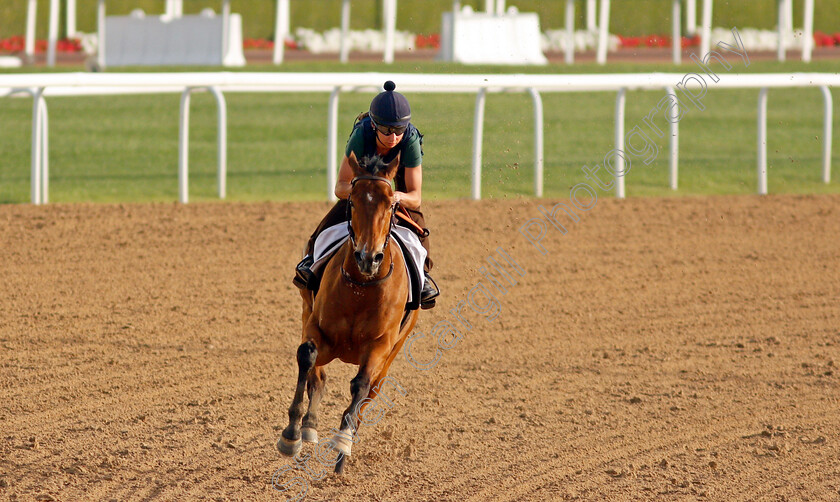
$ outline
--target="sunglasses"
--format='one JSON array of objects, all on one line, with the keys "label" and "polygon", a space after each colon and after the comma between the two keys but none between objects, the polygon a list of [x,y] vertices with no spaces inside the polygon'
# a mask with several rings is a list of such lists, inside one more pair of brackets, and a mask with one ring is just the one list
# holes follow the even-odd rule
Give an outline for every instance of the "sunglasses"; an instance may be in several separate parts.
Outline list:
[{"label": "sunglasses", "polygon": [[393,134],[400,135],[404,134],[408,126],[387,126],[376,124],[374,121],[374,125],[377,131],[386,136]]}]

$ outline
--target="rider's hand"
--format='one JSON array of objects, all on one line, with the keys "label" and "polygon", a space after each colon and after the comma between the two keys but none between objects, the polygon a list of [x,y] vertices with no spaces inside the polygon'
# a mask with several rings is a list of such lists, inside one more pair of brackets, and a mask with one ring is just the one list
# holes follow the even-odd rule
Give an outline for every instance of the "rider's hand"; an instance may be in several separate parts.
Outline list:
[{"label": "rider's hand", "polygon": [[402,192],[395,191],[393,195],[392,199],[395,204],[399,204],[403,198],[405,194]]}]

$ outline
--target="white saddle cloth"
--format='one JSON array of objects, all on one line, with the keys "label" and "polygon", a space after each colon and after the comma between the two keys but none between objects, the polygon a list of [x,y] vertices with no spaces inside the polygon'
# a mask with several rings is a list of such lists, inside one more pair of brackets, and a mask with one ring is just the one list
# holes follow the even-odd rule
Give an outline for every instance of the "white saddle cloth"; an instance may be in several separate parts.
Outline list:
[{"label": "white saddle cloth", "polygon": [[[391,238],[400,242],[398,248],[403,254],[407,274],[410,279],[408,303],[412,303],[422,287],[424,278],[423,273],[427,252],[422,246],[416,233],[408,228],[393,224],[391,231]],[[327,228],[318,235],[314,247],[313,264],[311,268],[312,272],[320,276],[324,267],[332,256],[349,238],[348,224],[344,222]],[[408,258],[403,250],[408,252]],[[419,281],[419,288],[416,282]]]}]

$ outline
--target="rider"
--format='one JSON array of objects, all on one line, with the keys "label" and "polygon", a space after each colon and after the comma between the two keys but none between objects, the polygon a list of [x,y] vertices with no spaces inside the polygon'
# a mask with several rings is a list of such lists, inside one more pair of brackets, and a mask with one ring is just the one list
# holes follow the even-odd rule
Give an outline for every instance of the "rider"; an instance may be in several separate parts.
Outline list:
[{"label": "rider", "polygon": [[[422,135],[411,122],[411,113],[408,101],[401,93],[395,92],[395,82],[387,81],[384,85],[384,91],[372,99],[369,111],[359,115],[347,143],[345,154],[342,159],[335,188],[335,195],[340,199],[319,224],[308,243],[305,257],[297,266],[294,284],[304,290],[311,277],[312,255],[316,238],[326,228],[347,221],[347,200],[350,194],[353,174],[348,158],[352,151],[358,159],[375,154],[380,155],[385,163],[392,161],[396,155],[400,153],[400,164],[395,180],[394,200],[406,209],[411,219],[425,229],[424,217],[420,210],[422,179]],[[428,309],[433,307],[439,292],[429,274],[433,264],[429,256],[429,236],[421,236],[420,241],[427,253],[424,268],[425,281],[421,293],[421,308]]]}]

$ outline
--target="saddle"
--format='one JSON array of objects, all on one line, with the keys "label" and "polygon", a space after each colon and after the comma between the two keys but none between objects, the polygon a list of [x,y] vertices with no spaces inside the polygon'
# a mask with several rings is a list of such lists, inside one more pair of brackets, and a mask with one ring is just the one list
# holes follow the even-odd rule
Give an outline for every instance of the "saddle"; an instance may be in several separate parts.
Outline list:
[{"label": "saddle", "polygon": [[[423,269],[427,253],[420,243],[418,232],[422,235],[428,235],[428,230],[420,227],[406,215],[400,217],[401,212],[397,212],[400,224],[392,226],[391,233],[392,241],[397,243],[404,260],[409,282],[408,300],[405,307],[407,311],[419,309],[420,305],[420,295],[425,279]],[[314,261],[310,268],[313,275],[307,286],[316,296],[319,289],[323,270],[338,250],[349,238],[348,224],[343,222],[324,229],[315,240],[313,256]],[[406,218],[412,226],[402,226]]]}]

